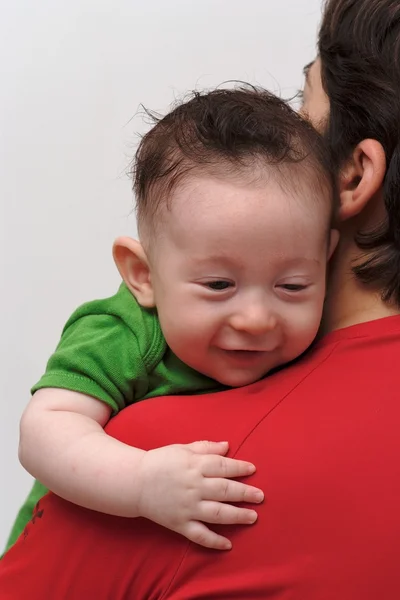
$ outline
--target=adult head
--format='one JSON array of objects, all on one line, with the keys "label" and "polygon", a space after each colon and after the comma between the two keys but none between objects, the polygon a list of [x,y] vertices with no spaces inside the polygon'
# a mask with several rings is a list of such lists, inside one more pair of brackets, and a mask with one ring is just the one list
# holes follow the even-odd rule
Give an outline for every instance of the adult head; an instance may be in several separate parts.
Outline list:
[{"label": "adult head", "polygon": [[[373,311],[397,310],[400,303],[400,200],[398,196],[400,177],[400,5],[396,0],[326,0],[318,43],[318,56],[315,62],[305,68],[306,80],[303,109],[317,128],[324,133],[330,143],[341,184],[341,241],[334,265],[339,280],[345,280],[350,294],[343,294],[342,281],[338,285],[334,274],[332,292],[335,306],[328,322],[336,326],[335,318],[342,326],[345,307],[353,302],[353,319],[357,320],[355,312],[360,313],[361,305]],[[348,274],[352,272],[354,276],[350,285]],[[336,297],[341,286],[342,293]]]}]

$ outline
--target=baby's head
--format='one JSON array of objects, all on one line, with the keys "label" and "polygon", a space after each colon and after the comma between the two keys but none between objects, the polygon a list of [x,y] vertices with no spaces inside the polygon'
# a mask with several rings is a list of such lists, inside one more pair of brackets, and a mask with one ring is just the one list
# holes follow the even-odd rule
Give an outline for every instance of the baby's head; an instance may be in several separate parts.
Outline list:
[{"label": "baby's head", "polygon": [[331,230],[334,207],[334,184],[328,155],[322,141],[314,129],[281,100],[264,90],[246,88],[193,94],[190,100],[178,106],[156,124],[142,139],[134,162],[134,181],[140,242],[127,238],[119,238],[114,245],[114,256],[122,277],[142,307],[156,308],[168,346],[181,360],[198,371],[228,386],[240,386],[254,382],[274,368],[296,358],[311,344],[319,328],[324,300],[327,262],[334,247],[336,236]]}]

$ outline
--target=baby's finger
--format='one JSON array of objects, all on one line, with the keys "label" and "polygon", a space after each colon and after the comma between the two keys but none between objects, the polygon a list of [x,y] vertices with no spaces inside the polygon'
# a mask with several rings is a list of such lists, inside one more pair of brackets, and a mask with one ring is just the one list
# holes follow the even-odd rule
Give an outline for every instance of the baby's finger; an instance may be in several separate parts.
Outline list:
[{"label": "baby's finger", "polygon": [[242,508],[218,502],[207,501],[203,501],[197,511],[196,518],[207,523],[215,524],[232,525],[236,524],[249,525],[255,523],[258,516],[256,511],[250,509]]},{"label": "baby's finger", "polygon": [[204,478],[202,496],[204,500],[210,500],[220,502],[236,502],[259,503],[264,500],[264,493],[258,488],[239,482],[228,479],[216,478]]},{"label": "baby's finger", "polygon": [[196,453],[201,454],[206,454],[225,455],[229,448],[228,442],[199,441],[188,444],[182,446],[183,447]]},{"label": "baby's finger", "polygon": [[204,524],[197,521],[190,521],[186,526],[177,532],[181,534],[191,541],[204,547],[219,550],[230,550],[232,546],[231,542],[226,538],[212,531]]},{"label": "baby's finger", "polygon": [[255,465],[249,462],[215,455],[201,457],[202,463],[201,472],[203,476],[208,477],[236,478],[250,475],[254,473],[256,469]]}]

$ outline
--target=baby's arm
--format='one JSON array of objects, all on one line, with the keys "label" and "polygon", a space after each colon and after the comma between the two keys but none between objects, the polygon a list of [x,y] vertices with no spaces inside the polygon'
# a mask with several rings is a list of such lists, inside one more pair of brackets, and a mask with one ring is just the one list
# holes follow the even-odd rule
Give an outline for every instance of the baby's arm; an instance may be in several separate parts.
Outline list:
[{"label": "baby's arm", "polygon": [[93,510],[124,517],[146,517],[185,536],[192,541],[211,548],[230,549],[230,541],[208,529],[204,523],[233,524],[252,524],[257,518],[255,511],[226,504],[232,502],[262,502],[262,491],[231,479],[252,474],[256,470],[253,464],[224,457],[229,447],[226,442],[197,442],[193,444],[167,446],[156,450],[146,451],[131,447],[107,435],[103,429],[110,417],[111,410],[106,404],[88,396],[63,389],[47,388],[36,392],[21,418],[19,455],[21,462],[28,471],[56,494],[74,503]]}]

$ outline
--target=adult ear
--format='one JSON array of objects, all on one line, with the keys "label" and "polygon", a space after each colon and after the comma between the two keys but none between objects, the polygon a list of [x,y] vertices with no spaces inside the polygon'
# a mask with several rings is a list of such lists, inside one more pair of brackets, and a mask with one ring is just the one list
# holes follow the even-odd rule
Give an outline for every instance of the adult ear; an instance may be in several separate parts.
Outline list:
[{"label": "adult ear", "polygon": [[114,243],[113,248],[113,257],[120,274],[125,283],[140,305],[146,308],[151,308],[155,306],[154,292],[152,287],[150,269],[148,259],[141,243],[138,241],[128,237],[118,237]]},{"label": "adult ear", "polygon": [[366,139],[359,143],[355,149],[351,158],[343,169],[339,177],[340,204],[339,213],[339,218],[344,221],[354,217],[361,213],[368,203],[382,188],[386,172],[386,158],[384,150],[382,146],[378,141],[371,139]]}]

